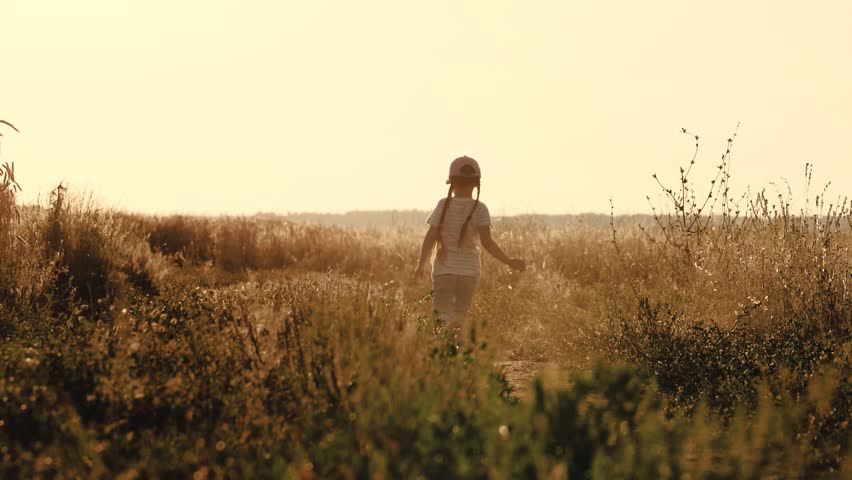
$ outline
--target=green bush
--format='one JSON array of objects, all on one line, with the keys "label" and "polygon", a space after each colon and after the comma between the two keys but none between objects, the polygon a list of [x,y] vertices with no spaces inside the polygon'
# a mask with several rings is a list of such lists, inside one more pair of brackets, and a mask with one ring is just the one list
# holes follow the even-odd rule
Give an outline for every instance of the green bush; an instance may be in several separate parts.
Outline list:
[{"label": "green bush", "polygon": [[[740,409],[756,410],[761,388],[767,387],[776,395],[798,399],[796,407],[806,410],[810,416],[808,427],[820,429],[813,452],[809,452],[808,467],[839,468],[843,459],[839,452],[848,451],[849,446],[852,388],[849,381],[852,371],[849,355],[852,339],[848,331],[824,331],[811,322],[796,319],[776,325],[776,330],[769,332],[758,331],[744,323],[733,329],[724,329],[715,324],[689,323],[669,309],[652,306],[644,299],[636,316],[623,320],[615,341],[620,352],[655,378],[668,401],[669,408],[692,414],[699,405],[705,405],[728,424]],[[837,377],[832,391],[821,390],[810,380],[821,375]],[[803,434],[804,425],[795,433]]]}]

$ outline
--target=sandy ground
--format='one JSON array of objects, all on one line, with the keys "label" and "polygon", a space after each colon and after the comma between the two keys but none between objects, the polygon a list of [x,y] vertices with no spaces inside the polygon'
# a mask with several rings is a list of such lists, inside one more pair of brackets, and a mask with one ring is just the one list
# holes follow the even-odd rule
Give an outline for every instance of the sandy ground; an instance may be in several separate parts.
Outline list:
[{"label": "sandy ground", "polygon": [[522,361],[509,361],[497,362],[496,365],[502,369],[505,374],[508,381],[515,389],[514,394],[520,398],[525,398],[530,392],[530,388],[534,379],[539,375],[546,386],[559,387],[566,387],[570,384],[566,368],[560,368],[560,365],[554,362],[546,362]]}]

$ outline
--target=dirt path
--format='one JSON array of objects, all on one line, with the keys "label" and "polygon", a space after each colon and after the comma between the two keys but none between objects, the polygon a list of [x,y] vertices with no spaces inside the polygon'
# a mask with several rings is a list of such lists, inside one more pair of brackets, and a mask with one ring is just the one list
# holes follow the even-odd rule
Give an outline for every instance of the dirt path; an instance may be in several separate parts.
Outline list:
[{"label": "dirt path", "polygon": [[566,373],[567,369],[561,368],[556,362],[546,362],[522,361],[511,361],[497,362],[496,365],[503,370],[509,383],[515,388],[515,395],[523,399],[528,394],[533,380],[540,374],[542,379],[546,385],[551,386],[566,387],[570,383]]}]

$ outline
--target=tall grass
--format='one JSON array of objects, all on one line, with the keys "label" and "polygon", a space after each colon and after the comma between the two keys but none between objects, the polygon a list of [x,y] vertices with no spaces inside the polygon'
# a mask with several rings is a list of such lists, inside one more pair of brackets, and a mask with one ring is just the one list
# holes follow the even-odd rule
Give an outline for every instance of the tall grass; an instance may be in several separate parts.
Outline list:
[{"label": "tall grass", "polygon": [[[34,245],[27,240],[27,234],[32,225],[26,217],[22,219],[22,213],[17,204],[16,198],[21,189],[16,177],[14,163],[4,162],[0,170],[0,336],[13,329],[14,313],[33,315],[33,306],[42,303],[46,295],[47,274],[49,266],[40,261],[39,256],[33,254]],[[18,132],[17,127],[6,121],[0,120],[0,123]]]},{"label": "tall grass", "polygon": [[[672,204],[637,225],[634,218],[614,218],[610,230],[594,224],[551,225],[528,218],[496,220],[494,233],[506,250],[529,259],[529,268],[521,275],[486,257],[470,320],[470,341],[460,345],[435,322],[428,288],[408,283],[422,231],[407,228],[360,230],[255,217],[232,218],[146,217],[102,209],[82,195],[59,188],[41,205],[25,207],[3,231],[14,254],[0,259],[15,266],[3,272],[0,359],[0,473],[7,478],[838,478],[850,475],[850,309],[849,282],[850,210],[848,201],[828,202],[826,194],[794,213],[789,196],[770,198],[765,191],[734,197],[731,193],[730,142],[709,193],[698,194],[687,165],[676,190],[659,183]],[[507,360],[548,361],[573,374],[570,385],[553,386],[537,381],[520,397],[495,363]],[[18,209],[11,196],[4,212]]]},{"label": "tall grass", "polygon": [[[729,139],[718,170],[705,195],[700,194],[688,178],[696,157],[681,172],[678,190],[659,185],[672,204],[665,214],[654,211],[656,229],[643,229],[646,258],[656,259],[645,264],[645,273],[617,287],[610,309],[614,324],[611,331],[615,356],[631,360],[656,377],[672,408],[691,413],[700,405],[707,405],[727,423],[740,408],[754,408],[764,387],[780,398],[786,395],[799,400],[797,407],[808,417],[808,423],[793,430],[815,439],[815,449],[799,452],[809,476],[820,469],[840,465],[849,447],[848,412],[852,411],[852,365],[848,359],[852,340],[852,304],[849,226],[852,222],[852,204],[844,197],[829,204],[825,189],[796,214],[791,210],[792,193],[779,194],[773,202],[764,191],[734,199],[730,193],[730,157],[733,139]],[[804,400],[816,383],[808,379],[822,376],[831,387],[822,394],[820,406]],[[613,242],[623,266],[630,262],[613,230]],[[805,165],[806,192],[810,190],[812,165]]]}]

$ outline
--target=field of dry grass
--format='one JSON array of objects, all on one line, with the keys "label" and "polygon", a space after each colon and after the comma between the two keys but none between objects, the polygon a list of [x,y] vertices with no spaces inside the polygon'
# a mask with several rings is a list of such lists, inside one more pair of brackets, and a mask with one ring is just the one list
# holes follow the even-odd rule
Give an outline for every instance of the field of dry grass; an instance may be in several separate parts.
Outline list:
[{"label": "field of dry grass", "polygon": [[[8,181],[0,194],[0,473],[5,478],[845,478],[852,472],[850,445],[852,314],[852,217],[847,199],[831,204],[821,196],[809,211],[792,212],[785,198],[769,199],[762,193],[736,200],[728,196],[724,161],[707,202],[693,190],[688,168],[678,192],[666,189],[673,207],[640,227],[630,219],[615,218],[612,227],[578,223],[563,225],[508,218],[494,222],[495,237],[505,250],[527,259],[529,268],[519,275],[487,257],[469,320],[470,341],[459,344],[435,322],[429,287],[410,282],[422,230],[409,228],[356,229],[264,218],[149,217],[107,210],[61,188],[42,205],[19,208]],[[525,377],[539,365],[547,365],[540,380]]]}]

